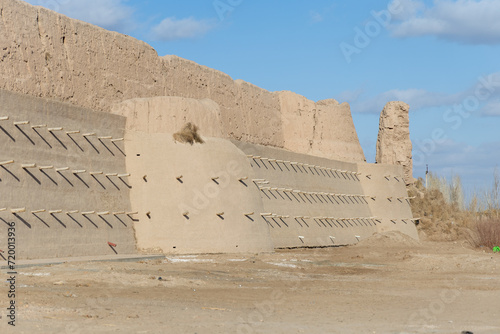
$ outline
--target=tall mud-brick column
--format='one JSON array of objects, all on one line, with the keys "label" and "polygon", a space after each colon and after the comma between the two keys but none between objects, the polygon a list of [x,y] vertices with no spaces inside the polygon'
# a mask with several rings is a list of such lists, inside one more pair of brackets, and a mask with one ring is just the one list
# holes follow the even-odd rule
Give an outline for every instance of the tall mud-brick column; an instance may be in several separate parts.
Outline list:
[{"label": "tall mud-brick column", "polygon": [[412,157],[412,144],[410,139],[409,124],[409,105],[403,102],[397,101],[388,102],[381,113],[379,127],[379,131],[377,143],[376,162],[380,164],[390,164],[403,166],[405,183],[408,185],[413,183],[412,168],[413,168]]}]

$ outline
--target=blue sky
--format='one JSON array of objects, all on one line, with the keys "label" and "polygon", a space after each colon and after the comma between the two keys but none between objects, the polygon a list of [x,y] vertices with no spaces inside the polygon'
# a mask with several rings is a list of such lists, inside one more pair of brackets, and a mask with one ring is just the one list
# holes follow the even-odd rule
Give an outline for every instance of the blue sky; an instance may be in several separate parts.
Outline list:
[{"label": "blue sky", "polygon": [[414,158],[414,177],[424,176],[426,163],[431,171],[446,177],[456,174],[461,176],[466,191],[482,191],[491,186],[494,168],[500,164],[500,19],[500,0],[318,0],[314,1],[210,0],[174,1],[170,0],[29,0],[32,4],[45,6],[66,15],[135,37],[146,42],[156,49],[160,56],[173,54],[227,73],[234,79],[242,79],[271,91],[290,90],[316,101],[331,98],[350,103],[357,132],[368,162],[374,162],[379,115],[386,101],[401,100],[410,104],[410,124]]}]

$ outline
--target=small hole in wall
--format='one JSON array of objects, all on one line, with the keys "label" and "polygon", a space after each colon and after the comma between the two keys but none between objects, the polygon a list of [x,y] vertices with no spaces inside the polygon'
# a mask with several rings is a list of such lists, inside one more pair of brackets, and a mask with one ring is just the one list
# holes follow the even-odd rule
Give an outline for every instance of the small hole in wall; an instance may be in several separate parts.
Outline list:
[{"label": "small hole in wall", "polygon": [[136,156],[140,156],[140,154],[136,154]]},{"label": "small hole in wall", "polygon": [[177,246],[173,246],[174,250],[176,247]]},{"label": "small hole in wall", "polygon": [[236,245],[236,249],[238,246],[239,245]]}]

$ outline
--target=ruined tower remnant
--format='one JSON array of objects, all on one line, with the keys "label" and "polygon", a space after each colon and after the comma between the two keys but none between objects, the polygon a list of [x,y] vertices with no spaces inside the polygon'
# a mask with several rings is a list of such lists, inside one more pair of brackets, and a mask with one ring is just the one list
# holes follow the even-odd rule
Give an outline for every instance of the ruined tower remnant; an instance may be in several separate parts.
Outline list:
[{"label": "ruined tower remnant", "polygon": [[380,116],[379,129],[376,154],[376,163],[401,165],[404,169],[404,178],[407,185],[413,183],[412,168],[412,144],[410,139],[409,126],[409,105],[400,101],[391,101],[386,104]]}]

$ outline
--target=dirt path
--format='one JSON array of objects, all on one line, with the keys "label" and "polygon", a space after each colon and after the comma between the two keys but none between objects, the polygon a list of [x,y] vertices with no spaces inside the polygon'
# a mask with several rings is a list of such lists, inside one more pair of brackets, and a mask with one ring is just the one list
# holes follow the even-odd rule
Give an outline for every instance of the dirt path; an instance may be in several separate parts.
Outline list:
[{"label": "dirt path", "polygon": [[133,262],[67,263],[61,265],[25,268],[18,277],[18,316],[16,329],[8,328],[6,319],[7,283],[2,278],[0,333],[199,333],[375,333],[379,334],[426,333],[460,333],[467,330],[477,334],[500,334],[500,255],[468,249],[457,243],[414,242],[394,232],[386,237],[373,238],[352,247],[313,249],[282,250],[272,254],[232,255],[169,256],[164,260]]}]

